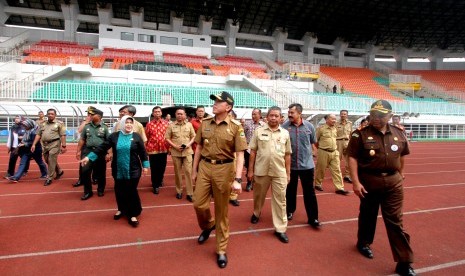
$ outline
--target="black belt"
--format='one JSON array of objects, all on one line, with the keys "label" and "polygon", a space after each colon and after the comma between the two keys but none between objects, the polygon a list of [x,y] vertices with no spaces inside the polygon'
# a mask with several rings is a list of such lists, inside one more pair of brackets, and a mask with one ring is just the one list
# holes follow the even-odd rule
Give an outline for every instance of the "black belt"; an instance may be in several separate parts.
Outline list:
[{"label": "black belt", "polygon": [[346,138],[340,138],[335,140],[343,140],[348,141],[350,139]]},{"label": "black belt", "polygon": [[335,150],[326,149],[322,148],[317,148],[327,152],[334,152]]},{"label": "black belt", "polygon": [[60,140],[60,138],[58,138],[48,141],[43,141],[44,144],[47,144]]},{"label": "black belt", "polygon": [[213,160],[202,156],[201,159],[209,163],[214,164],[223,164],[230,163],[234,161],[234,159],[217,160]]},{"label": "black belt", "polygon": [[388,171],[384,172],[380,171],[364,171],[361,173],[377,176],[381,176],[386,177],[384,176],[389,176],[393,175],[397,173],[397,171]]}]

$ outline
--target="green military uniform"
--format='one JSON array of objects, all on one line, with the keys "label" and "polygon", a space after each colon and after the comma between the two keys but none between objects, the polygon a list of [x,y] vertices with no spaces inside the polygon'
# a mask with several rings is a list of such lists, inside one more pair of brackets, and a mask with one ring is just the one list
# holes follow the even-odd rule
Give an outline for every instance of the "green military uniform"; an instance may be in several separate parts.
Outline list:
[{"label": "green military uniform", "polygon": [[336,122],[337,135],[336,139],[337,143],[337,151],[338,149],[340,159],[344,159],[345,168],[344,172],[343,177],[350,177],[349,159],[347,152],[347,148],[349,141],[350,134],[352,133],[353,126],[352,122],[351,122],[347,120],[344,122],[340,121]]},{"label": "green military uniform", "polygon": [[316,168],[315,177],[315,186],[320,187],[322,186],[326,168],[329,167],[331,174],[333,182],[337,190],[344,190],[344,189],[340,167],[340,162],[339,153],[337,150],[337,142],[336,144],[337,131],[336,127],[331,127],[325,124],[317,129],[316,136],[318,143],[318,151]]},{"label": "green military uniform", "polygon": [[[235,172],[234,153],[246,150],[247,144],[242,126],[239,121],[234,120],[227,116],[225,120],[217,124],[213,117],[204,119],[196,135],[195,142],[202,147],[201,155],[194,194],[194,207],[197,215],[198,223],[201,229],[206,230],[210,229],[216,224],[217,254],[224,254],[227,246],[229,235],[228,202],[231,191],[231,185],[235,177]],[[215,205],[215,219],[213,219],[210,210],[210,200],[213,193]]]},{"label": "green military uniform", "polygon": [[45,161],[48,165],[49,179],[53,179],[62,171],[57,161],[61,146],[61,136],[66,136],[66,128],[63,122],[56,119],[51,122],[47,120],[41,125],[39,130],[37,134],[41,137],[41,141],[43,148],[43,154]]},{"label": "green military uniform", "polygon": [[256,151],[256,156],[254,164],[254,215],[259,218],[269,188],[271,183],[272,191],[272,214],[273,222],[276,232],[281,233],[285,233],[287,229],[286,196],[287,180],[287,175],[285,161],[285,156],[292,153],[290,137],[289,132],[281,127],[273,131],[267,124],[255,130],[249,146],[251,150]]},{"label": "green military uniform", "polygon": [[[98,187],[97,188],[98,192],[103,193],[105,189],[106,183],[106,161],[104,157],[100,156],[94,161],[87,163],[80,171],[80,178],[81,182],[84,186],[84,194],[92,193],[92,178],[97,180]],[[81,139],[85,142],[81,150],[81,158],[85,157],[99,146],[108,139],[109,135],[110,135],[109,131],[108,126],[101,121],[97,126],[92,122],[87,123],[84,127],[81,134]]]},{"label": "green military uniform", "polygon": [[[193,188],[191,175],[192,173],[192,156],[193,152],[192,147],[187,147],[182,152],[172,147],[171,146],[170,151],[172,157],[175,173],[175,180],[176,190],[177,194],[182,194],[182,171],[184,171],[186,183],[186,192],[188,196],[193,196]],[[179,145],[187,145],[196,135],[193,127],[191,123],[187,122],[178,123],[177,121],[168,126],[165,135],[165,139],[170,139],[174,144]]]}]

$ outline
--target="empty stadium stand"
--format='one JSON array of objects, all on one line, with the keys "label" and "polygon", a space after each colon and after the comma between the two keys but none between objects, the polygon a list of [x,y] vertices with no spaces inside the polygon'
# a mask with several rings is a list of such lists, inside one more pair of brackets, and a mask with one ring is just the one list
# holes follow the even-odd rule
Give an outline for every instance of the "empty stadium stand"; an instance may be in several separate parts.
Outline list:
[{"label": "empty stadium stand", "polygon": [[353,68],[331,67],[325,67],[321,66],[320,71],[329,76],[339,81],[345,90],[361,96],[365,96],[373,98],[380,98],[393,101],[402,101],[403,99],[399,97],[394,96],[388,89],[379,84],[380,77],[379,74],[371,70],[363,68]]},{"label": "empty stadium stand", "polygon": [[31,94],[31,100],[35,102],[49,102],[89,103],[112,104],[125,104],[129,103],[139,105],[163,105],[166,97],[172,100],[172,104],[177,105],[186,105],[193,106],[200,105],[211,106],[212,102],[208,96],[225,90],[232,94],[235,99],[235,107],[249,108],[251,103],[256,103],[255,107],[266,108],[277,104],[274,100],[263,94],[247,89],[200,87],[195,87],[168,85],[147,84],[125,83],[96,82],[76,81],[60,81],[46,83],[41,87]]}]

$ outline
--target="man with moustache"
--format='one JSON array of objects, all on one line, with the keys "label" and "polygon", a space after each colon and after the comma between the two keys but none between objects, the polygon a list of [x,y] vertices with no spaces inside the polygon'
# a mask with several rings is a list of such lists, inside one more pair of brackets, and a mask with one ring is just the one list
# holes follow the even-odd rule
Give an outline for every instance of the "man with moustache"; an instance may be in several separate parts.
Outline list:
[{"label": "man with moustache", "polygon": [[286,198],[286,188],[290,178],[290,164],[291,144],[289,132],[280,126],[281,108],[274,106],[268,110],[267,119],[268,123],[262,127],[255,130],[249,145],[251,151],[250,156],[250,162],[247,175],[249,180],[255,179],[254,198],[254,210],[250,222],[254,224],[258,223],[268,190],[271,184],[272,194],[272,212],[273,224],[275,228],[275,234],[281,242],[288,244],[289,240],[286,233],[287,227]]},{"label": "man with moustache", "polygon": [[317,230],[321,225],[318,219],[318,209],[317,200],[313,184],[314,178],[314,169],[315,165],[313,161],[313,148],[316,141],[315,132],[315,128],[310,122],[303,120],[302,115],[303,108],[301,104],[293,103],[288,108],[288,120],[281,126],[288,131],[290,135],[292,152],[291,157],[291,170],[290,181],[286,190],[286,203],[288,220],[292,220],[296,208],[297,188],[298,180],[300,177],[303,193],[304,203],[309,225]]},{"label": "man with moustache", "polygon": [[416,275],[411,265],[414,260],[413,252],[410,243],[410,237],[403,229],[402,211],[403,205],[403,188],[405,155],[409,155],[409,144],[403,130],[388,123],[392,115],[392,108],[389,102],[382,100],[378,100],[371,105],[369,125],[361,130],[356,130],[352,133],[348,148],[349,160],[354,192],[360,199],[360,204],[358,221],[357,248],[362,255],[368,258],[373,258],[373,253],[370,247],[374,239],[379,206],[381,206],[381,212],[385,225],[394,260],[397,264],[395,272],[401,275]]}]

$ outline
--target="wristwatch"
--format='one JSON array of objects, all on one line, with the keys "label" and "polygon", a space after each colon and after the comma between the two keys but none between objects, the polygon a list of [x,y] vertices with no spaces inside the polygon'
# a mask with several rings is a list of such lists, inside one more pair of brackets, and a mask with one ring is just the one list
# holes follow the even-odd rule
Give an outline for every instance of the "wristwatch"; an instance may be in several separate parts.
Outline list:
[{"label": "wristwatch", "polygon": [[240,183],[242,183],[242,178],[235,178],[235,182],[236,181]]}]

